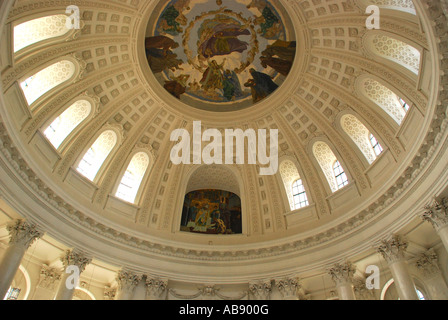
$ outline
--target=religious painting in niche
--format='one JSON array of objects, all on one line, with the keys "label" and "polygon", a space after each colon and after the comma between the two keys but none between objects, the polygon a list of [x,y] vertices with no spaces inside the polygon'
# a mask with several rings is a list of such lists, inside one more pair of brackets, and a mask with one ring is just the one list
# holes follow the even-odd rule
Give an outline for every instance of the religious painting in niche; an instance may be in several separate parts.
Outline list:
[{"label": "religious painting in niche", "polygon": [[287,38],[286,27],[274,5],[269,0],[173,0],[168,2],[154,22],[154,26],[145,39],[146,56],[152,72],[163,87],[176,98],[187,101],[194,106],[195,101],[220,105],[238,103],[245,108],[266,98],[282,84],[292,67],[296,51],[296,42]]},{"label": "religious painting in niche", "polygon": [[186,195],[184,201],[181,222],[181,231],[205,234],[242,234],[241,201],[239,197],[235,194],[227,191],[211,189],[206,190],[200,190],[191,192]]}]

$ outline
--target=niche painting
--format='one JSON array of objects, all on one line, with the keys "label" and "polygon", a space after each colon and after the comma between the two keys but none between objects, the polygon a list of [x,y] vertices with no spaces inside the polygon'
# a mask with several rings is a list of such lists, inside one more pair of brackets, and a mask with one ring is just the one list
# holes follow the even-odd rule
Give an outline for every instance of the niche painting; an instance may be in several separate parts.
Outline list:
[{"label": "niche painting", "polygon": [[205,234],[242,234],[241,204],[241,199],[235,194],[227,191],[211,189],[190,192],[185,197],[182,214],[181,225],[180,231]]}]

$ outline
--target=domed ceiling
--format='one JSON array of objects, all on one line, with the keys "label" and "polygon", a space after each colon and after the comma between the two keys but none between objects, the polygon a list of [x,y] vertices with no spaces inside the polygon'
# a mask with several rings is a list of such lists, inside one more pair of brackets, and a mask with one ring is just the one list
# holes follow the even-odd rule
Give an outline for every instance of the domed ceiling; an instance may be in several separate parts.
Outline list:
[{"label": "domed ceiling", "polygon": [[145,50],[150,67],[159,82],[170,94],[194,107],[217,111],[239,110],[261,101],[275,91],[284,81],[291,69],[296,54],[296,44],[294,31],[289,19],[284,19],[277,8],[271,2],[264,0],[257,1],[237,0],[218,1],[172,0],[152,13],[145,43]]},{"label": "domed ceiling", "polygon": [[[447,27],[432,28],[436,10],[427,10],[420,2],[375,0],[288,1],[246,0],[207,1],[203,0],[143,1],[133,0],[83,1],[80,5],[80,29],[63,30],[66,6],[50,2],[18,0],[10,10],[1,41],[2,97],[1,101],[2,195],[24,216],[47,227],[49,233],[64,243],[82,246],[114,264],[130,264],[172,274],[213,274],[202,262],[218,263],[223,276],[234,276],[225,266],[243,264],[242,274],[252,274],[245,262],[263,265],[260,272],[269,272],[271,265],[282,261],[282,271],[317,264],[369,247],[366,239],[374,239],[403,225],[420,205],[441,186],[443,157],[439,157],[445,129],[444,87],[440,59],[444,47],[435,40]],[[211,129],[224,135],[226,130],[278,130],[278,172],[273,175],[259,175],[263,163],[223,164],[186,163],[175,165],[169,155],[177,142],[171,139],[172,133],[181,128],[192,136],[196,121],[201,121],[201,132]],[[220,188],[241,198],[241,229],[235,234],[198,234],[181,231],[182,209],[186,193]],[[32,42],[14,52],[15,26],[42,16],[56,16],[44,22],[53,24],[52,28],[34,28],[33,37],[23,36],[22,42]],[[86,177],[77,169],[87,164],[96,141],[105,141],[100,165],[92,176]],[[124,201],[118,194],[130,172],[139,172],[138,186],[130,200]],[[56,145],[48,134],[69,113],[73,128]],[[381,29],[368,29],[366,9],[371,3],[381,9]],[[47,82],[32,85],[45,68]],[[54,35],[35,42],[40,34],[49,32]],[[34,89],[33,98],[27,100],[27,91]],[[430,6],[440,7],[439,1],[430,1]],[[320,249],[319,255],[307,255]],[[265,147],[271,142],[268,134]]]}]

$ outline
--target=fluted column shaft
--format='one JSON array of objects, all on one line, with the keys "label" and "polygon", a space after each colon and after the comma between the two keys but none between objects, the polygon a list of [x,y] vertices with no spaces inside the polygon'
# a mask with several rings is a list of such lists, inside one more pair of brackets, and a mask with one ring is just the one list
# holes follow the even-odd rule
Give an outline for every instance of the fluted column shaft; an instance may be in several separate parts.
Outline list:
[{"label": "fluted column shaft", "polygon": [[2,298],[5,296],[9,289],[16,273],[27,250],[34,241],[42,236],[42,233],[36,229],[36,226],[28,223],[24,220],[16,220],[8,224],[7,229],[10,235],[9,247],[8,247],[0,265],[0,297]]},{"label": "fluted column shaft", "polygon": [[357,300],[354,292],[353,279],[354,275],[356,271],[356,267],[351,264],[352,263],[347,262],[342,264],[336,264],[331,268],[328,271],[336,285],[337,293],[338,291],[338,296],[340,300]]},{"label": "fluted column shaft", "polygon": [[409,272],[407,263],[404,254],[407,248],[408,244],[406,241],[395,235],[391,240],[384,240],[377,248],[378,252],[382,254],[383,258],[385,259],[392,274],[399,296],[401,300],[417,300],[419,299],[417,294],[414,282]]},{"label": "fluted column shaft", "polygon": [[62,274],[57,294],[56,295],[55,300],[72,300],[77,283],[70,285],[67,284],[68,280],[72,280],[68,277],[74,277],[73,273],[66,273],[68,266],[76,266],[79,271],[78,277],[84,271],[86,267],[92,260],[83,254],[74,250],[67,250],[61,258],[64,266],[64,270]]}]

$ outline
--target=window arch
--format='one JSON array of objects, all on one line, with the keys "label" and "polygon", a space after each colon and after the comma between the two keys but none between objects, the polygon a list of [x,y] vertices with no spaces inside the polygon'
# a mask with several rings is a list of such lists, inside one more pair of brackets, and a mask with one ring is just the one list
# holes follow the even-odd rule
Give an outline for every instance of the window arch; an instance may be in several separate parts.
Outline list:
[{"label": "window arch", "polygon": [[86,100],[82,99],[75,102],[60,115],[44,130],[44,134],[51,143],[57,149],[76,127],[88,117],[92,112],[92,104]]},{"label": "window arch", "polygon": [[27,101],[30,106],[38,99],[43,95],[52,89],[64,82],[70,79],[75,73],[76,68],[73,62],[67,60],[63,60],[49,66],[21,82],[21,87]]},{"label": "window arch", "polygon": [[304,185],[296,166],[291,160],[285,160],[280,163],[279,170],[285,189],[287,195],[291,210],[295,210],[309,205],[308,199]]},{"label": "window arch", "polygon": [[33,44],[49,39],[65,35],[70,30],[66,26],[67,15],[52,15],[31,20],[20,24],[14,27],[14,52],[17,52]]},{"label": "window arch", "polygon": [[332,192],[335,192],[343,187],[348,184],[348,180],[344,170],[340,164],[337,158],[329,146],[324,142],[320,141],[313,144],[313,153],[321,168],[331,188]]},{"label": "window arch", "polygon": [[117,197],[127,202],[134,203],[139,189],[144,176],[148,168],[150,162],[150,158],[146,152],[139,152],[134,155],[129,164],[127,169],[124,174],[118,187],[116,194]]},{"label": "window arch", "polygon": [[367,78],[361,82],[360,88],[363,94],[370,100],[380,107],[400,126],[409,109],[409,105],[401,98],[391,90],[379,82],[373,79]]},{"label": "window arch", "polygon": [[90,180],[94,181],[95,177],[110,153],[116,144],[118,139],[117,135],[114,130],[107,130],[102,133],[84,155],[77,167],[77,171]]},{"label": "window arch", "polygon": [[416,48],[402,41],[384,34],[373,31],[373,32],[366,34],[366,48],[373,54],[391,61],[403,66],[415,74],[419,73],[421,57],[420,51]]},{"label": "window arch", "polygon": [[343,129],[350,137],[355,143],[364,155],[369,163],[369,164],[373,163],[378,156],[383,150],[376,138],[375,138],[358,118],[351,114],[347,114],[341,117],[341,125]]},{"label": "window arch", "polygon": [[414,4],[412,0],[367,0],[369,1],[365,1],[367,6],[368,5],[375,5],[381,8],[386,8],[403,11],[411,13],[415,15],[416,14],[416,10]]}]

